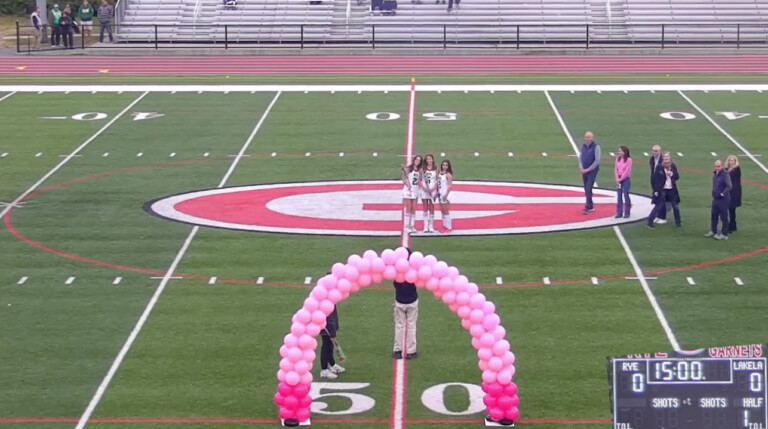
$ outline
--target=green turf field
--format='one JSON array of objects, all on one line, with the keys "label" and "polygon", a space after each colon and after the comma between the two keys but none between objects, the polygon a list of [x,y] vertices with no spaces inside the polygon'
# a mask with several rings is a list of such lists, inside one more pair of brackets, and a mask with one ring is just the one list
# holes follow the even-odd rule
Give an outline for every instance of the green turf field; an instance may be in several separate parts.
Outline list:
[{"label": "green turf field", "polygon": [[[398,179],[406,131],[407,91],[230,92],[126,92],[16,93],[0,101],[0,208],[4,214],[0,245],[0,428],[71,428],[83,414],[154,294],[156,304],[97,402],[89,428],[232,427],[248,424],[277,425],[277,407],[272,403],[283,336],[312,283],[335,263],[365,250],[397,247],[399,238],[276,234],[193,227],[149,215],[141,208],[147,201],[187,191],[239,185],[338,180]],[[613,161],[609,153],[628,145],[635,160],[632,192],[649,194],[647,155],[655,142],[671,153],[680,170],[683,228],[668,224],[650,230],[642,223],[569,232],[497,236],[413,238],[412,247],[457,266],[494,301],[516,356],[522,427],[595,429],[611,427],[605,356],[672,350],[672,340],[687,348],[768,342],[768,294],[765,290],[768,200],[768,140],[768,94],[755,91],[685,91],[693,105],[676,91],[528,91],[422,91],[418,93],[415,127],[416,153],[445,154],[453,163],[456,179],[581,185],[573,148],[556,114],[579,146],[584,131],[593,130],[605,156],[597,183],[611,189]],[[335,383],[359,383],[322,391],[327,408],[313,413],[313,426],[336,428],[393,428],[392,291],[386,286],[362,291],[339,305],[340,338],[349,357],[346,371]],[[481,384],[476,355],[457,317],[424,290],[420,299],[419,358],[407,362],[405,426],[413,428],[480,427],[483,414],[473,411],[467,388],[449,385],[434,406],[434,387],[447,383]],[[730,154],[741,155],[744,204],[739,210],[739,230],[723,243],[702,237],[708,230],[712,163]],[[644,288],[630,259],[635,258],[663,315],[655,312]],[[399,120],[371,120],[365,116],[375,112],[399,114]],[[426,120],[434,112],[453,112],[455,120]],[[35,191],[13,208],[8,205],[28,190]],[[672,330],[665,332],[659,318],[667,320]],[[754,162],[725,133],[755,158]]]}]

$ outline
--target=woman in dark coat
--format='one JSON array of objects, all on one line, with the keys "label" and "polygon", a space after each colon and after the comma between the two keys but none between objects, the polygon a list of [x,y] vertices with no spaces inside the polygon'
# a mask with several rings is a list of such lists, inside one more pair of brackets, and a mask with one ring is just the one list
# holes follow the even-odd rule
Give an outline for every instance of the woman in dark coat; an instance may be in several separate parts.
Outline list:
[{"label": "woman in dark coat", "polygon": [[738,157],[734,155],[729,155],[726,161],[726,170],[730,176],[732,184],[732,189],[730,193],[729,220],[729,231],[733,232],[737,231],[736,214],[736,208],[741,206],[742,194],[741,177],[741,173],[739,165]]},{"label": "woman in dark coat", "polygon": [[656,168],[652,177],[653,189],[653,197],[656,202],[647,220],[647,227],[654,229],[654,219],[659,216],[660,211],[667,209],[660,203],[663,202],[672,207],[676,226],[678,228],[682,226],[679,208],[680,200],[677,184],[679,177],[677,166],[671,160],[669,152],[666,152],[663,156],[663,162]]}]

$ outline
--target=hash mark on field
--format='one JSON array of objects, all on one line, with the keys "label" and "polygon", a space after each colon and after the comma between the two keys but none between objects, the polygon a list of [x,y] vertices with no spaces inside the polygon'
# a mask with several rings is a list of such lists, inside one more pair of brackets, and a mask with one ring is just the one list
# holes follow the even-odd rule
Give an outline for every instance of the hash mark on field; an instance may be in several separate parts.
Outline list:
[{"label": "hash mark on field", "polygon": [[311,284],[312,280],[312,277],[305,277],[304,282],[305,285],[307,285]]},{"label": "hash mark on field", "polygon": [[173,152],[168,156],[173,157],[177,156],[176,155],[176,154],[177,153]]},{"label": "hash mark on field", "polygon": [[104,157],[108,157],[109,156],[109,152],[105,152],[102,156]]},{"label": "hash mark on field", "polygon": [[706,94],[707,94],[710,92],[707,90],[702,91]]},{"label": "hash mark on field", "polygon": [[443,91],[439,90],[438,89],[437,94],[441,94],[442,92]]},{"label": "hash mark on field", "polygon": [[643,152],[644,156],[648,157],[649,156],[648,152]]},{"label": "hash mark on field", "polygon": [[306,152],[305,155],[305,157],[310,157],[311,155],[311,153],[310,152]]},{"label": "hash mark on field", "polygon": [[122,279],[122,277],[117,277],[113,280],[112,284],[115,285],[119,285],[121,283]]},{"label": "hash mark on field", "polygon": [[17,283],[18,285],[22,285],[25,284],[28,279],[28,277],[26,276],[24,276],[20,278]]},{"label": "hash mark on field", "polygon": [[445,157],[445,152],[441,152],[440,156],[443,157]]},{"label": "hash mark on field", "polygon": [[276,157],[277,153],[276,152],[272,152],[271,155],[271,157]]},{"label": "hash mark on field", "polygon": [[198,94],[202,94],[204,92],[202,91],[198,91]]},{"label": "hash mark on field", "polygon": [[735,277],[734,280],[737,286],[743,286],[744,284],[744,283],[740,277]]},{"label": "hash mark on field", "polygon": [[211,154],[209,152],[205,152],[203,155],[203,157],[207,157]]},{"label": "hash mark on field", "polygon": [[339,155],[339,157],[344,157],[344,152],[340,152]]},{"label": "hash mark on field", "polygon": [[75,277],[73,276],[69,276],[65,281],[65,285],[70,285],[74,283]]},{"label": "hash mark on field", "polygon": [[468,94],[468,90],[464,90],[464,93],[467,94]]},{"label": "hash mark on field", "polygon": [[140,152],[136,154],[136,157],[141,157],[143,156],[143,152]]},{"label": "hash mark on field", "polygon": [[490,90],[491,95],[492,94],[495,94],[495,91],[494,90]]},{"label": "hash mark on field", "polygon": [[595,91],[598,93],[596,94],[601,94],[603,93],[599,90]]},{"label": "hash mark on field", "polygon": [[686,279],[687,283],[691,286],[695,286],[696,284],[693,278],[691,277],[686,277]]},{"label": "hash mark on field", "polygon": [[384,94],[388,94],[389,92],[390,91],[386,90],[385,89]]},{"label": "hash mark on field", "polygon": [[227,94],[229,94],[229,91],[224,91],[225,96]]},{"label": "hash mark on field", "polygon": [[711,152],[711,155],[714,157],[718,156],[717,155],[717,153],[715,152]]},{"label": "hash mark on field", "polygon": [[550,285],[551,283],[551,281],[549,277],[544,277],[543,279],[543,283],[546,285]]},{"label": "hash mark on field", "polygon": [[171,91],[171,94],[174,95],[176,94],[176,91]]},{"label": "hash mark on field", "polygon": [[655,94],[655,90],[653,90],[649,91],[653,94]]},{"label": "hash mark on field", "polygon": [[362,94],[362,92],[363,91],[359,90],[358,89],[357,94]]},{"label": "hash mark on field", "polygon": [[542,152],[542,156],[545,157],[549,156],[548,155],[547,152]]},{"label": "hash mark on field", "polygon": [[628,91],[627,90],[623,90],[624,95],[625,94],[628,94]]},{"label": "hash mark on field", "polygon": [[39,90],[38,95],[40,95],[44,94],[44,91],[40,91]]},{"label": "hash mark on field", "polygon": [[256,281],[256,284],[263,284],[264,280],[264,277],[258,277]]},{"label": "hash mark on field", "polygon": [[0,153],[0,157],[5,157],[9,154],[7,152],[5,152],[1,154]]},{"label": "hash mark on field", "polygon": [[218,277],[214,276],[210,278],[208,282],[209,285],[215,285]]},{"label": "hash mark on field", "polygon": [[682,152],[677,152],[677,154],[679,157],[683,157],[684,156]]},{"label": "hash mark on field", "polygon": [[378,153],[377,152],[373,152],[372,156],[375,157],[379,156],[378,155]]},{"label": "hash mark on field", "polygon": [[598,285],[599,283],[598,277],[591,277],[591,281],[593,285]]},{"label": "hash mark on field", "polygon": [[759,115],[758,118],[761,119],[768,119],[768,116],[764,115]]},{"label": "hash mark on field", "polygon": [[496,284],[501,285],[503,282],[502,277],[496,277]]},{"label": "hash mark on field", "polygon": [[513,152],[508,152],[508,156],[511,157],[515,156],[514,155]]},{"label": "hash mark on field", "polygon": [[570,90],[571,95],[572,94],[575,94],[575,91],[574,90]]},{"label": "hash mark on field", "polygon": [[42,152],[39,152],[35,154],[35,157],[40,157],[42,154]]},{"label": "hash mark on field", "polygon": [[478,152],[474,152],[474,155],[475,157],[479,157],[479,153]]},{"label": "hash mark on field", "polygon": [[613,152],[609,152],[610,156],[614,157],[615,155],[615,153]]}]

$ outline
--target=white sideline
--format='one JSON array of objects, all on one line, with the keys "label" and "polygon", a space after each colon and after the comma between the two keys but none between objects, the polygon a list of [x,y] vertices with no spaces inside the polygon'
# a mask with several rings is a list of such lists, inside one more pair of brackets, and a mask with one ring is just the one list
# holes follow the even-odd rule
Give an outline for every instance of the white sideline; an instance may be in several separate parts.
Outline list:
[{"label": "white sideline", "polygon": [[[158,300],[198,231],[200,226],[194,226],[181,247],[140,317],[115,359],[78,422],[75,429],[83,429],[87,424],[92,414],[98,405],[103,395],[128,352],[147,320]],[[217,187],[222,188],[226,183],[261,127],[282,92],[278,91],[266,109]]]},{"label": "white sideline", "polygon": [[693,107],[703,116],[721,133],[765,172],[768,174],[768,168],[763,164],[734,138],[726,131],[703,110],[679,89],[678,93]]},{"label": "white sideline", "polygon": [[[651,290],[646,278],[624,236],[620,229],[615,225],[613,229],[624,250],[643,289],[655,313],[667,336],[668,340],[675,351],[682,350],[665,316],[663,311],[659,305],[655,296]],[[576,154],[579,154],[579,150],[575,142],[548,91],[544,93],[560,125]]]},{"label": "white sideline", "polygon": [[[42,89],[46,93],[64,92],[77,93],[91,93],[95,88],[99,92],[158,92],[215,93],[286,92],[359,92],[410,92],[410,84],[386,85],[284,85],[270,84],[268,85],[74,85],[0,85],[0,91],[31,93],[39,93]],[[419,85],[419,92],[488,92],[492,91],[509,92],[573,91],[577,92],[612,92],[659,91],[664,92],[689,91],[768,91],[768,84],[600,84],[548,84],[544,85],[532,84],[456,84],[452,85]]]},{"label": "white sideline", "polygon": [[0,213],[0,219],[2,219],[14,205],[25,198],[49,178],[87,146],[127,112],[147,95],[148,91],[143,93],[102,127],[95,133],[62,160],[28,189],[25,191],[18,197]]}]

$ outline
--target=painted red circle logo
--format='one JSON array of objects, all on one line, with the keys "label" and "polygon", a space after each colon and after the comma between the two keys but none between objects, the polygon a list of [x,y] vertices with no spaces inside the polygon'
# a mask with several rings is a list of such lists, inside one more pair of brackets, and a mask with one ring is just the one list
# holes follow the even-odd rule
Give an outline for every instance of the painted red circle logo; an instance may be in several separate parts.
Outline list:
[{"label": "painted red circle logo", "polygon": [[[401,231],[402,185],[399,181],[334,181],[330,182],[287,183],[243,186],[195,191],[171,196],[148,202],[144,208],[154,215],[176,221],[202,226],[250,231],[321,235],[399,236]],[[632,214],[630,218],[615,219],[616,194],[614,190],[595,189],[593,195],[595,211],[587,215],[581,213],[585,202],[583,189],[579,187],[547,184],[471,181],[455,181],[451,194],[452,235],[491,235],[536,233],[604,227],[641,220],[650,210],[651,199],[640,195],[632,194]],[[421,206],[417,210],[417,228],[421,229]],[[439,224],[440,212],[436,207],[435,224]]]}]

